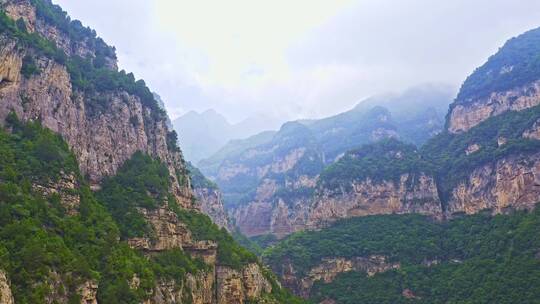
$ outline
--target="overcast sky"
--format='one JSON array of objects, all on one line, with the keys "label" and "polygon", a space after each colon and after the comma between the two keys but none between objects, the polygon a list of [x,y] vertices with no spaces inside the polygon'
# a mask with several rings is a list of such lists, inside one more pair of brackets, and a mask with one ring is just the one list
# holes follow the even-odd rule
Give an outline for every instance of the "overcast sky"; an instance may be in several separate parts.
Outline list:
[{"label": "overcast sky", "polygon": [[396,92],[421,83],[445,83],[458,87],[472,70],[481,64],[509,38],[540,25],[540,1],[536,0],[247,0],[97,0],[89,1],[53,0],[74,18],[95,29],[108,43],[117,47],[121,68],[134,72],[137,77],[145,79],[149,86],[163,97],[170,115],[174,118],[190,110],[200,111],[212,108],[234,121],[259,113],[278,117],[283,120],[320,117],[346,110],[364,98],[377,93]]}]

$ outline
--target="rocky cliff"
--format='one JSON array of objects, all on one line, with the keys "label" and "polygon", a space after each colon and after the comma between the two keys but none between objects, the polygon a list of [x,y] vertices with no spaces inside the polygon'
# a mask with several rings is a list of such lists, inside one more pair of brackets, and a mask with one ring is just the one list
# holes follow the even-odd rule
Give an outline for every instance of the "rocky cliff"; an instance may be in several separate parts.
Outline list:
[{"label": "rocky cliff", "polygon": [[[383,96],[366,100],[350,111],[320,120],[311,120],[285,123],[277,133],[265,134],[242,141],[232,142],[213,158],[200,163],[202,171],[217,183],[223,194],[224,201],[232,220],[245,235],[252,236],[272,233],[281,237],[296,231],[321,226],[323,222],[329,222],[341,217],[352,216],[368,205],[364,202],[357,202],[353,192],[342,193],[343,199],[336,196],[329,198],[325,192],[333,192],[337,189],[316,186],[325,167],[339,161],[349,149],[357,148],[367,143],[375,142],[389,138],[401,138],[408,141],[421,142],[442,130],[443,122],[442,114],[450,100],[447,90],[439,88],[424,88],[407,92],[397,96]],[[398,193],[396,189],[379,190],[393,193],[394,201],[379,202],[385,206],[374,206],[373,209],[383,209],[387,212],[411,212],[415,207],[405,202],[400,206],[398,201],[417,196],[421,197],[425,194]],[[374,182],[373,185],[386,182],[393,185],[394,181]],[[393,105],[399,108],[395,113],[390,111]],[[397,180],[395,188],[402,187]],[[368,195],[357,200],[370,199]],[[439,205],[437,213],[441,214]]]},{"label": "rocky cliff", "polygon": [[203,213],[207,214],[219,227],[223,227],[231,231],[233,230],[224,206],[221,192],[217,185],[205,177],[200,170],[188,162],[188,170],[190,173],[191,180],[194,193],[197,200],[197,205]]},{"label": "rocky cliff", "polygon": [[[99,292],[102,299],[112,299],[125,292],[125,300],[146,299],[143,303],[242,303],[263,297],[270,298],[276,284],[263,270],[252,255],[238,246],[228,234],[214,227],[213,223],[200,213],[186,165],[177,144],[176,134],[169,130],[167,116],[154,96],[142,80],[136,81],[132,75],[117,69],[115,50],[104,43],[92,30],[69,18],[65,12],[48,0],[1,0],[0,9],[0,124],[20,133],[25,123],[33,123],[27,133],[46,128],[60,135],[68,146],[62,146],[62,140],[44,131],[45,142],[37,142],[39,159],[33,165],[48,159],[51,166],[64,166],[59,160],[70,159],[70,149],[74,160],[69,171],[49,172],[52,176],[41,179],[31,178],[32,184],[23,188],[28,198],[38,197],[38,202],[48,204],[57,212],[52,221],[71,221],[69,225],[63,224],[61,229],[87,219],[91,214],[99,213],[101,217],[74,229],[74,234],[88,228],[88,233],[67,244],[96,239],[100,242],[106,238],[112,247],[102,260],[115,261],[115,254],[125,255],[120,260],[132,265],[127,267],[121,262],[100,270],[100,281],[82,279],[88,277],[98,277],[97,265],[92,262],[98,249],[82,248],[93,252],[76,253],[77,258],[84,259],[85,270],[80,278],[63,268],[57,272],[56,265],[40,264],[39,276],[33,277],[46,303],[97,303]],[[218,192],[206,190],[197,196],[206,203],[202,207],[222,226],[228,225]],[[9,278],[18,274],[1,272],[0,277],[0,303],[13,303]],[[137,158],[131,165],[145,164],[161,173],[144,180],[141,175],[152,173],[137,167],[117,179],[119,173],[133,157]],[[24,298],[28,289],[19,287],[25,282],[18,279],[15,297]],[[131,209],[114,212],[120,203],[126,203]],[[100,230],[102,221],[110,226],[106,232]],[[64,231],[62,236],[55,235],[55,242],[63,243]],[[180,271],[170,275],[173,267],[185,267]],[[69,257],[78,248],[66,248]],[[96,193],[87,192],[86,181]],[[52,228],[43,235],[59,233]],[[32,153],[32,145],[23,152]]]},{"label": "rocky cliff", "polygon": [[[271,233],[281,237],[297,231],[320,228],[339,219],[376,214],[390,214],[417,213],[426,214],[439,218],[443,218],[443,207],[434,177],[427,171],[423,172],[421,167],[414,167],[419,157],[414,147],[402,144],[393,140],[367,146],[363,149],[347,153],[341,159],[318,175],[313,177],[303,175],[292,181],[287,181],[280,188],[275,180],[267,179],[259,185],[253,202],[236,208],[233,214],[236,224],[245,235],[252,236]],[[364,164],[361,159],[369,160],[376,157],[381,165],[386,165],[386,170],[380,166],[370,174],[361,169]],[[380,151],[367,151],[374,147],[381,147]],[[355,177],[354,167],[361,168]],[[383,171],[388,173],[383,176],[376,176]],[[387,166],[392,162],[394,166]],[[369,156],[363,155],[370,152]]]},{"label": "rocky cliff", "polygon": [[[75,88],[67,67],[31,48],[21,48],[17,41],[5,33],[0,36],[1,85],[0,90],[0,121],[4,121],[10,112],[15,112],[22,120],[39,120],[46,127],[62,135],[74,151],[84,174],[88,175],[89,180],[96,188],[104,176],[114,175],[119,166],[125,162],[135,151],[143,151],[167,163],[174,183],[173,193],[184,207],[191,207],[191,197],[189,182],[185,177],[185,168],[180,152],[174,150],[168,141],[169,133],[165,116],[159,117],[154,110],[142,101],[141,97],[122,90],[109,90],[93,95]],[[87,58],[96,59],[96,47],[90,47],[86,41],[72,40],[65,32],[37,16],[36,9],[29,1],[5,1],[2,7],[8,15],[16,20],[26,20],[29,28],[49,39],[56,42],[56,46],[68,56],[75,54]],[[23,59],[33,61],[39,73],[23,76]],[[107,106],[107,111],[99,111],[94,108],[98,101]],[[105,57],[106,60],[116,63],[113,57]]]},{"label": "rocky cliff", "polygon": [[323,262],[309,270],[305,276],[299,278],[298,274],[291,263],[285,264],[283,268],[285,271],[281,275],[283,284],[291,289],[297,294],[309,299],[311,290],[315,282],[320,281],[326,283],[332,283],[338,275],[349,272],[358,272],[367,273],[368,276],[372,276],[378,273],[382,273],[388,271],[398,269],[401,267],[400,263],[394,262],[388,262],[386,257],[374,255],[369,257],[343,258],[330,258],[323,260]]},{"label": "rocky cliff", "polygon": [[3,304],[13,304],[14,302],[9,281],[6,276],[6,274],[2,271],[0,271],[0,303]]}]

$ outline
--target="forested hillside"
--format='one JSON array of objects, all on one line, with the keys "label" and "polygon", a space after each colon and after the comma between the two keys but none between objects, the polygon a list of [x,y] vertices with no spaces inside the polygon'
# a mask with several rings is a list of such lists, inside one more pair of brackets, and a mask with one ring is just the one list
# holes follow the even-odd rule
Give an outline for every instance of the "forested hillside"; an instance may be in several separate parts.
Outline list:
[{"label": "forested hillside", "polygon": [[[288,238],[265,252],[265,259],[277,273],[285,274],[291,266],[298,278],[308,278],[315,273],[311,270],[330,259],[352,260],[359,257],[386,256],[386,263],[397,263],[398,267],[374,274],[358,271],[341,271],[329,282],[319,281],[314,284],[310,294],[315,303],[329,298],[339,303],[459,303],[534,303],[540,295],[540,207],[532,212],[520,212],[492,217],[489,213],[461,217],[447,222],[435,222],[428,218],[417,215],[402,215],[376,216],[344,220],[331,227],[321,231],[299,233]],[[301,288],[300,284],[290,287]]]}]

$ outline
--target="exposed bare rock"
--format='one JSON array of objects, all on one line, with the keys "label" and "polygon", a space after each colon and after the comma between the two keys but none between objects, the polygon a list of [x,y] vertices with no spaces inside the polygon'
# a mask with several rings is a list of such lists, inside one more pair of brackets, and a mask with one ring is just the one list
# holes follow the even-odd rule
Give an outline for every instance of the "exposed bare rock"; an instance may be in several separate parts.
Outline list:
[{"label": "exposed bare rock", "polygon": [[237,208],[232,215],[236,224],[245,235],[252,236],[267,234],[271,233],[280,238],[297,231],[320,228],[338,219],[379,214],[392,214],[419,213],[439,218],[443,217],[442,203],[440,199],[435,181],[432,177],[426,175],[414,176],[403,174],[398,182],[392,181],[374,182],[370,179],[361,182],[355,183],[350,191],[345,191],[337,194],[328,190],[324,190],[311,198],[303,197],[286,203],[282,198],[276,201],[268,200],[260,200]]},{"label": "exposed bare rock", "polygon": [[497,213],[503,213],[507,208],[522,209],[533,208],[536,203],[540,200],[540,153],[529,156],[511,156],[481,167],[474,170],[467,181],[460,184],[454,190],[451,198],[448,204],[448,213],[463,212],[469,214],[473,214],[485,209],[491,209]]},{"label": "exposed bare rock", "polygon": [[343,218],[380,214],[392,214],[419,213],[438,217],[442,216],[442,207],[435,181],[432,177],[423,174],[419,176],[404,174],[400,177],[399,182],[392,181],[374,182],[370,179],[357,183],[353,184],[353,190],[339,195],[333,195],[327,193],[317,198],[309,215],[308,226],[313,227],[319,226],[323,223]]},{"label": "exposed bare rock", "polygon": [[[307,149],[304,147],[294,149],[291,151],[280,160],[273,162],[270,167],[270,172],[275,173],[282,173],[291,170],[304,155]],[[267,174],[262,174],[265,175]]]},{"label": "exposed bare rock", "polygon": [[59,195],[61,204],[65,209],[67,214],[72,216],[78,214],[78,210],[80,203],[80,195],[76,192],[79,187],[79,184],[75,175],[73,174],[67,174],[62,172],[59,181],[52,181],[46,184],[33,184],[33,190],[37,192],[46,197],[49,197],[55,194]]},{"label": "exposed bare rock", "polygon": [[4,271],[0,271],[0,304],[14,304],[14,299],[11,291],[10,284],[10,283]]},{"label": "exposed bare rock", "polygon": [[358,257],[350,259],[340,258],[331,258],[323,260],[321,264],[311,269],[306,276],[299,278],[291,264],[285,264],[285,272],[282,276],[282,281],[285,286],[295,291],[295,293],[305,298],[309,297],[312,288],[315,282],[320,281],[327,283],[333,282],[338,275],[344,273],[352,271],[363,272],[370,276],[391,270],[400,268],[400,263],[394,262],[388,262],[386,257],[382,256],[375,255],[367,257]]},{"label": "exposed bare rock", "polygon": [[221,286],[217,290],[217,304],[240,304],[244,303],[244,294],[241,273],[228,267],[222,267],[218,266],[216,270],[217,282],[218,286]]},{"label": "exposed bare rock", "polygon": [[94,281],[87,281],[78,288],[77,292],[81,297],[81,304],[98,304],[97,300],[98,284]]},{"label": "exposed bare rock", "polygon": [[193,242],[189,244],[184,245],[184,250],[189,253],[193,257],[200,258],[208,265],[215,265],[217,261],[217,254],[218,246],[216,242],[212,241],[199,241],[197,242]]},{"label": "exposed bare rock", "polygon": [[249,264],[240,271],[238,271],[228,267],[218,266],[216,270],[217,282],[218,286],[217,293],[217,304],[243,304],[247,300],[253,300],[258,298],[265,293],[270,293],[272,289],[271,285],[265,277],[263,276],[259,265],[255,264]]},{"label": "exposed bare rock", "polygon": [[146,251],[162,251],[177,248],[181,248],[192,243],[191,233],[185,224],[179,221],[177,215],[173,212],[166,208],[160,208],[153,210],[138,208],[139,212],[143,215],[146,221],[152,226],[154,234],[152,238],[147,237],[139,238],[135,238],[128,240],[129,245],[133,248]]},{"label": "exposed bare rock", "polygon": [[266,293],[270,293],[272,290],[271,284],[268,281],[263,275],[259,265],[252,263],[245,266],[242,272],[242,278],[244,286],[245,296],[248,299],[254,299],[259,298],[262,294]]},{"label": "exposed bare rock", "polygon": [[525,138],[531,139],[540,140],[540,120],[537,120],[533,125],[533,126],[524,132],[522,136]]},{"label": "exposed bare rock", "polygon": [[188,178],[184,178],[181,184],[178,178],[185,175],[185,167],[180,153],[170,151],[167,145],[167,128],[165,119],[156,120],[151,110],[144,106],[138,97],[122,92],[111,93],[101,96],[106,102],[108,111],[101,111],[87,107],[90,103],[83,94],[73,92],[69,75],[64,67],[51,60],[41,58],[37,61],[41,72],[27,79],[20,76],[21,63],[25,50],[19,50],[13,42],[0,37],[0,53],[0,76],[4,79],[0,84],[0,124],[12,110],[23,120],[40,120],[44,126],[62,135],[76,155],[83,174],[87,175],[92,185],[97,186],[103,177],[115,174],[119,167],[137,151],[142,151],[160,159],[168,165],[173,188],[172,192],[183,207],[192,207],[191,193]]},{"label": "exposed bare rock", "polygon": [[241,165],[232,165],[230,166],[225,166],[221,168],[220,169],[218,173],[218,178],[225,181],[229,180],[238,175],[242,173],[248,173],[250,169],[245,166]]},{"label": "exposed bare rock", "polygon": [[26,0],[19,0],[15,1],[11,0],[1,0],[0,5],[5,11],[7,15],[14,20],[18,20],[21,19],[25,22],[28,32],[34,32],[36,25],[36,9],[31,5],[30,1]]},{"label": "exposed bare rock", "polygon": [[7,86],[18,83],[21,77],[22,59],[19,52],[16,49],[16,43],[4,37],[0,36],[0,89]]},{"label": "exposed bare rock", "polygon": [[496,92],[487,97],[476,100],[472,100],[455,105],[450,111],[448,123],[448,130],[453,133],[465,132],[490,117],[498,115],[508,111],[520,111],[540,104],[540,81],[538,81],[527,85],[504,92]]},{"label": "exposed bare rock", "polygon": [[240,207],[234,210],[233,218],[235,219],[235,223],[242,233],[248,236],[252,236],[266,234],[271,231],[271,226],[273,210],[272,204],[267,202],[254,202]]},{"label": "exposed bare rock", "polygon": [[469,155],[474,153],[480,150],[481,148],[481,146],[477,144],[473,144],[469,146],[468,146],[465,152],[466,155]]},{"label": "exposed bare rock", "polygon": [[158,282],[151,297],[143,304],[179,304],[183,303],[204,304],[211,304],[215,303],[214,292],[214,271],[208,272],[199,272],[197,275],[187,274],[185,282],[166,281],[162,280]]},{"label": "exposed bare rock", "polygon": [[412,290],[408,289],[404,289],[402,293],[402,296],[408,299],[420,299],[420,297],[416,296]]},{"label": "exposed bare rock", "polygon": [[371,139],[373,141],[378,141],[382,139],[389,138],[399,138],[399,136],[397,132],[393,130],[389,130],[384,128],[379,128],[373,131],[372,130]]},{"label": "exposed bare rock", "polygon": [[201,211],[210,217],[216,225],[230,230],[230,226],[229,222],[228,217],[223,204],[221,192],[216,188],[213,189],[209,188],[194,188],[195,195],[200,205]]}]

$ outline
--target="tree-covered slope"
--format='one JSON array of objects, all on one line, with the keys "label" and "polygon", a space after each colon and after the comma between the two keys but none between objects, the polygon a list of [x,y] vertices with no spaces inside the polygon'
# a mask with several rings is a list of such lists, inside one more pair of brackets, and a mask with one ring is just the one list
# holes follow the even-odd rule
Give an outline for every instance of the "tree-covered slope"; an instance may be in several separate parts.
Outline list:
[{"label": "tree-covered slope", "polygon": [[[35,123],[23,124],[12,114],[7,124],[11,133],[0,129],[0,252],[2,256],[0,270],[7,273],[16,303],[42,303],[49,301],[80,303],[82,286],[88,282],[97,285],[97,298],[100,303],[138,303],[152,296],[157,283],[162,280],[176,282],[179,289],[189,273],[195,275],[200,272],[208,271],[211,266],[199,259],[194,258],[179,248],[160,251],[148,256],[129,247],[125,240],[135,236],[152,235],[153,227],[142,217],[137,208],[153,209],[168,203],[182,221],[187,224],[195,239],[216,241],[218,245],[218,264],[238,268],[249,263],[257,263],[256,257],[238,245],[226,231],[217,227],[207,216],[179,208],[169,194],[169,182],[168,173],[164,165],[139,152],[120,169],[117,175],[106,180],[101,191],[95,197],[80,174],[75,158],[65,142],[57,135]],[[272,294],[264,296],[285,303],[297,301],[277,285]],[[138,278],[137,286],[132,285],[133,276]]]},{"label": "tree-covered slope", "polygon": [[491,56],[485,64],[475,70],[473,74],[468,77],[464,83],[457,98],[458,103],[462,102],[465,103],[474,99],[485,97],[494,92],[503,92],[510,89],[524,85],[537,80],[540,75],[540,29],[534,29],[509,40],[495,55]]},{"label": "tree-covered slope", "polygon": [[428,218],[417,215],[376,216],[344,220],[333,226],[320,231],[304,232],[293,235],[264,253],[265,260],[279,273],[284,273],[284,261],[290,262],[300,278],[327,258],[349,258],[379,255],[388,257],[389,261],[400,262],[400,268],[371,276],[360,272],[349,272],[341,274],[331,283],[316,282],[311,294],[315,303],[329,298],[339,303],[534,303],[540,295],[540,229],[540,207],[531,212],[518,212],[508,215],[498,215],[494,217],[488,214],[461,217],[447,222],[435,222]]},{"label": "tree-covered slope", "polygon": [[[90,280],[99,285],[98,298],[101,303],[136,303],[145,298],[160,277],[171,276],[181,280],[186,272],[195,273],[206,266],[192,259],[181,251],[162,253],[149,260],[119,241],[122,232],[104,204],[96,199],[79,172],[75,158],[64,141],[57,135],[41,127],[38,123],[22,124],[12,114],[9,121],[10,133],[0,129],[0,181],[0,232],[2,258],[0,266],[8,274],[16,303],[44,303],[46,299],[60,301],[65,297],[71,303],[80,302],[79,287]],[[57,188],[67,176],[73,176],[76,184],[73,188]],[[140,288],[129,288],[128,283],[136,273],[141,280]],[[66,203],[70,197],[80,198],[79,206],[72,206]],[[170,254],[176,257],[175,261],[165,258]],[[42,189],[57,189],[51,192]]]}]

